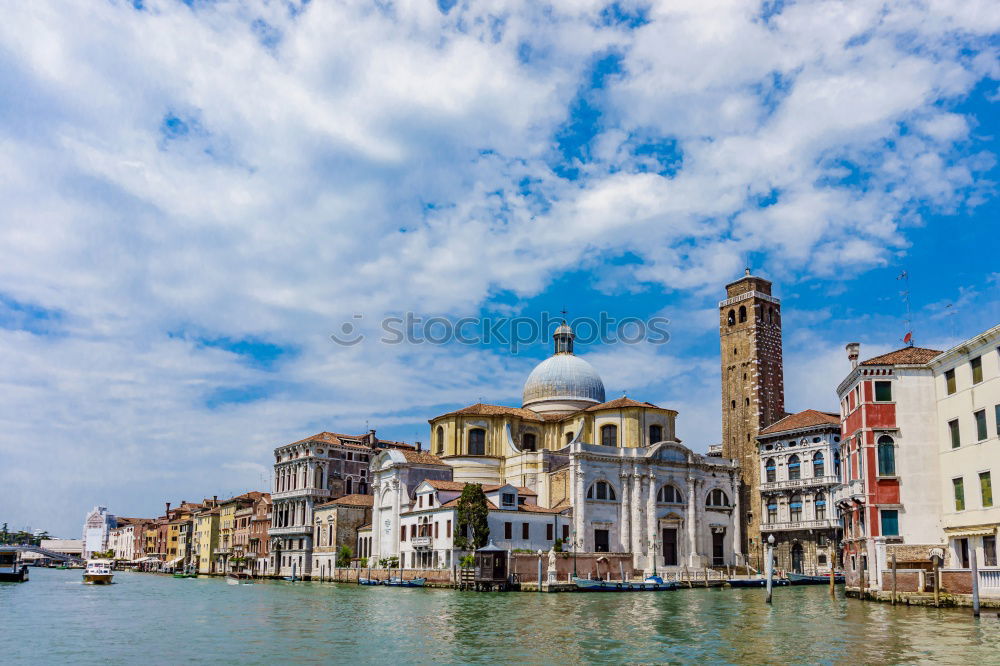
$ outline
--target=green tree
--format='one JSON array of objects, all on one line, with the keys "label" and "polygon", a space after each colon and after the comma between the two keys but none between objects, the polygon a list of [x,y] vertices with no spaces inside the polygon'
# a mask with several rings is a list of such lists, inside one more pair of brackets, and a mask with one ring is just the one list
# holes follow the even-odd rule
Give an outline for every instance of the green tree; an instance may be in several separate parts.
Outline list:
[{"label": "green tree", "polygon": [[[480,484],[467,484],[464,488],[457,504],[456,533],[455,544],[458,548],[468,550],[475,550],[487,545],[490,532],[488,524],[488,517],[489,511],[486,497]],[[467,538],[465,534],[471,534],[471,538]]]},{"label": "green tree", "polygon": [[349,567],[353,556],[353,551],[347,544],[343,544],[338,551],[336,562],[337,567],[344,568]]}]

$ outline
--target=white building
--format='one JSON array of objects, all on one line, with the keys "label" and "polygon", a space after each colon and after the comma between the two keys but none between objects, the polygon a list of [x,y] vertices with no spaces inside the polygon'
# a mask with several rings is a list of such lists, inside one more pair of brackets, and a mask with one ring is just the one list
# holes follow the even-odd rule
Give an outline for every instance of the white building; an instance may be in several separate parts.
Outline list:
[{"label": "white building", "polygon": [[109,531],[117,525],[115,516],[109,513],[107,508],[102,506],[96,506],[86,515],[83,531],[83,539],[84,547],[83,558],[89,558],[95,552],[102,552],[109,549]]}]

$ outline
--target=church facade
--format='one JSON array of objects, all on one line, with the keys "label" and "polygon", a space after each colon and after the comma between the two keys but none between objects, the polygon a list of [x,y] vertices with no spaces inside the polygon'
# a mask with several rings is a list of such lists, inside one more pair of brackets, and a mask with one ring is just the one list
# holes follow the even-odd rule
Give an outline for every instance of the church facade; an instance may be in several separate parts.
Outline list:
[{"label": "church facade", "polygon": [[454,481],[527,488],[537,495],[537,505],[569,517],[570,538],[564,547],[587,552],[631,552],[637,569],[652,570],[655,558],[657,568],[717,566],[743,564],[740,529],[739,468],[734,461],[696,454],[680,443],[675,433],[676,411],[624,397],[607,402],[603,383],[595,368],[574,353],[574,332],[564,323],[554,334],[554,353],[531,372],[524,386],[522,406],[512,407],[479,403],[430,419],[431,453],[451,468]]}]

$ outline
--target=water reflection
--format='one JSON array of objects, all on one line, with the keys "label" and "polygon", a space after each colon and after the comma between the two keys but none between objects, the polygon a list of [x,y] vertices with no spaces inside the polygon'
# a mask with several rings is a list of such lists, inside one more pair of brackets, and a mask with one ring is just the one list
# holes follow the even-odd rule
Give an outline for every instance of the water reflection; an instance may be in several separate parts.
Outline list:
[{"label": "water reflection", "polygon": [[276,582],[232,587],[217,579],[184,580],[137,574],[116,575],[117,584],[106,588],[79,585],[77,571],[39,570],[28,584],[0,584],[0,607],[14,611],[6,617],[5,663],[62,661],[87,664],[153,662],[238,663],[348,661],[359,663],[528,663],[669,662],[692,663],[999,663],[1000,623],[994,613],[975,623],[967,610],[865,604],[839,596],[832,600],[825,587],[779,588],[772,606],[765,605],[763,590],[696,589],[654,594],[568,594],[462,593],[448,590],[368,588],[351,585]]}]

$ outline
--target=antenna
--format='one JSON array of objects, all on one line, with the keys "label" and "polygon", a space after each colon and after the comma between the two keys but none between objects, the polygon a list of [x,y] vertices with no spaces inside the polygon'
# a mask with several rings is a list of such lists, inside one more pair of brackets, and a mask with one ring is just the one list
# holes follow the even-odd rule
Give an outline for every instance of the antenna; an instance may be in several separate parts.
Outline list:
[{"label": "antenna", "polygon": [[567,308],[564,305],[561,311],[560,311],[562,315],[563,321],[565,323],[568,312]]},{"label": "antenna", "polygon": [[905,317],[906,331],[904,334],[903,340],[908,346],[913,347],[912,318],[910,304],[909,277],[907,271],[903,270],[900,275],[895,279],[899,280],[903,280],[904,290],[900,292],[905,308]]}]

